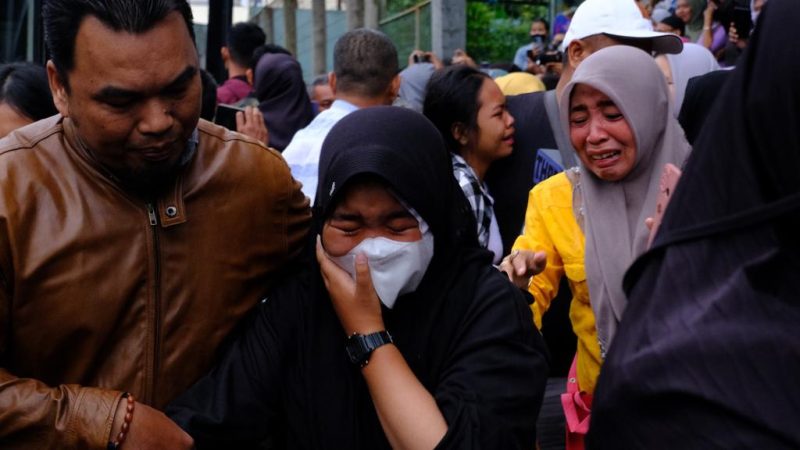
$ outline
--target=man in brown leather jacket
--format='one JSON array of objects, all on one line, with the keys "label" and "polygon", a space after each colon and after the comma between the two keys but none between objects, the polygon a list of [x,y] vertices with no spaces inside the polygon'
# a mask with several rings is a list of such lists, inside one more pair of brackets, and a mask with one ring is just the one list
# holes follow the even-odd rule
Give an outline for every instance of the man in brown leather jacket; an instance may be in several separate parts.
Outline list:
[{"label": "man in brown leather jacket", "polygon": [[[188,448],[192,440],[158,411],[210,368],[224,341],[244,315],[265,296],[271,277],[300,253],[310,222],[308,203],[280,155],[253,140],[198,119],[201,101],[198,57],[193,41],[190,8],[185,0],[120,1],[50,0],[45,4],[44,21],[49,52],[48,75],[59,115],[18,130],[0,142],[0,448],[113,448],[121,430],[125,433],[121,448]],[[136,398],[132,416],[126,421],[124,391]]]}]

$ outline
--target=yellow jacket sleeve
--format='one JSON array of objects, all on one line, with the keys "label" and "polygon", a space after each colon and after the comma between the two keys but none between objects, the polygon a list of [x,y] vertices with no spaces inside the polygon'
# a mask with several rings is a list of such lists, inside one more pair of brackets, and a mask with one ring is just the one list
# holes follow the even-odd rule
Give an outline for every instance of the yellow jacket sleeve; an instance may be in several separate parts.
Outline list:
[{"label": "yellow jacket sleeve", "polygon": [[513,250],[544,251],[547,255],[547,263],[544,271],[532,278],[529,289],[535,300],[532,308],[536,327],[541,329],[542,317],[549,307],[552,300],[558,293],[559,284],[564,272],[563,262],[557,250],[552,237],[551,230],[547,227],[552,223],[545,219],[548,212],[546,206],[551,178],[537,185],[530,191],[523,233],[518,237],[513,246]]}]

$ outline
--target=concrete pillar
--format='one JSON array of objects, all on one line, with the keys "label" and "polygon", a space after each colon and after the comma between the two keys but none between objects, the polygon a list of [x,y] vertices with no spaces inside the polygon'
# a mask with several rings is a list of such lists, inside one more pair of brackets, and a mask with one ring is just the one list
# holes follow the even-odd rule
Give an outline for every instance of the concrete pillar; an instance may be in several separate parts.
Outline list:
[{"label": "concrete pillar", "polygon": [[431,0],[431,9],[432,51],[438,55],[442,59],[452,56],[455,49],[466,49],[466,1],[462,0]]},{"label": "concrete pillar", "polygon": [[296,22],[297,0],[284,0],[283,4],[285,43],[285,48],[294,55],[297,55],[297,26]]},{"label": "concrete pillar", "polygon": [[377,29],[379,24],[380,7],[377,0],[364,0],[364,27],[373,29]]},{"label": "concrete pillar", "polygon": [[312,0],[312,20],[314,33],[313,40],[313,71],[314,75],[325,73],[327,68],[326,59],[327,33],[326,15],[325,0]]},{"label": "concrete pillar", "polygon": [[273,9],[270,7],[265,7],[259,11],[257,15],[250,20],[255,23],[261,27],[265,33],[267,43],[275,43],[275,31],[273,21]]},{"label": "concrete pillar", "polygon": [[364,0],[346,0],[347,26],[348,30],[352,30],[358,28],[362,28],[364,25]]}]

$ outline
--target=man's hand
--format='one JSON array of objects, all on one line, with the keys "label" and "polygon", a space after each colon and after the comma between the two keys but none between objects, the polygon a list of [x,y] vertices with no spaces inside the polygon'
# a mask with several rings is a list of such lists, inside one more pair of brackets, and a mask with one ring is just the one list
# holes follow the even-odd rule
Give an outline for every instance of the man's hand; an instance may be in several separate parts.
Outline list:
[{"label": "man's hand", "polygon": [[336,313],[347,335],[355,333],[364,334],[385,330],[381,309],[381,304],[371,280],[371,276],[366,256],[362,254],[356,255],[356,281],[352,280],[349,274],[334,263],[326,254],[318,236],[317,241],[316,254],[326,288],[331,298]]},{"label": "man's hand", "polygon": [[[125,450],[169,450],[192,449],[194,444],[191,437],[161,412],[136,401],[129,428],[124,441],[120,447]],[[112,428],[111,440],[115,440],[121,428],[126,411],[127,401],[123,398],[119,403]]]},{"label": "man's hand", "polygon": [[453,54],[452,60],[452,64],[464,64],[474,68],[478,68],[478,66],[475,62],[472,57],[469,56],[464,50],[460,49],[456,49]]},{"label": "man's hand", "polygon": [[265,124],[263,115],[259,109],[253,106],[248,106],[242,111],[236,113],[236,127],[238,132],[258,140],[267,145],[269,144],[269,134]]},{"label": "man's hand", "polygon": [[531,277],[542,272],[546,266],[547,258],[545,252],[534,252],[526,250],[516,250],[504,258],[500,265],[500,270],[506,273],[514,285],[521,289],[527,289]]},{"label": "man's hand", "polygon": [[432,64],[437,71],[439,69],[445,66],[434,52],[427,52],[417,49],[412,51],[408,58],[408,66],[409,66],[423,62],[428,62]]},{"label": "man's hand", "polygon": [[735,26],[734,22],[731,22],[728,32],[728,36],[729,42],[733,43],[734,44],[738,44],[739,38],[737,30]]},{"label": "man's hand", "polygon": [[525,71],[534,75],[541,75],[545,73],[545,68],[542,66],[533,61],[528,56],[527,61],[528,61],[527,66],[525,69]]}]

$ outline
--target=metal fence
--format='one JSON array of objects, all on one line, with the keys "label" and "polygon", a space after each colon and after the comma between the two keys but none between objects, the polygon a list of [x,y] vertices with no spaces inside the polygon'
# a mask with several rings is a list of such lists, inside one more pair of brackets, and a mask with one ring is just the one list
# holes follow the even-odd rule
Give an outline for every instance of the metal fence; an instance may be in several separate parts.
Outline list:
[{"label": "metal fence", "polygon": [[432,47],[431,24],[431,1],[427,0],[399,13],[384,18],[379,21],[379,29],[390,37],[397,48],[400,68],[406,66],[408,55],[415,49],[430,51]]}]

